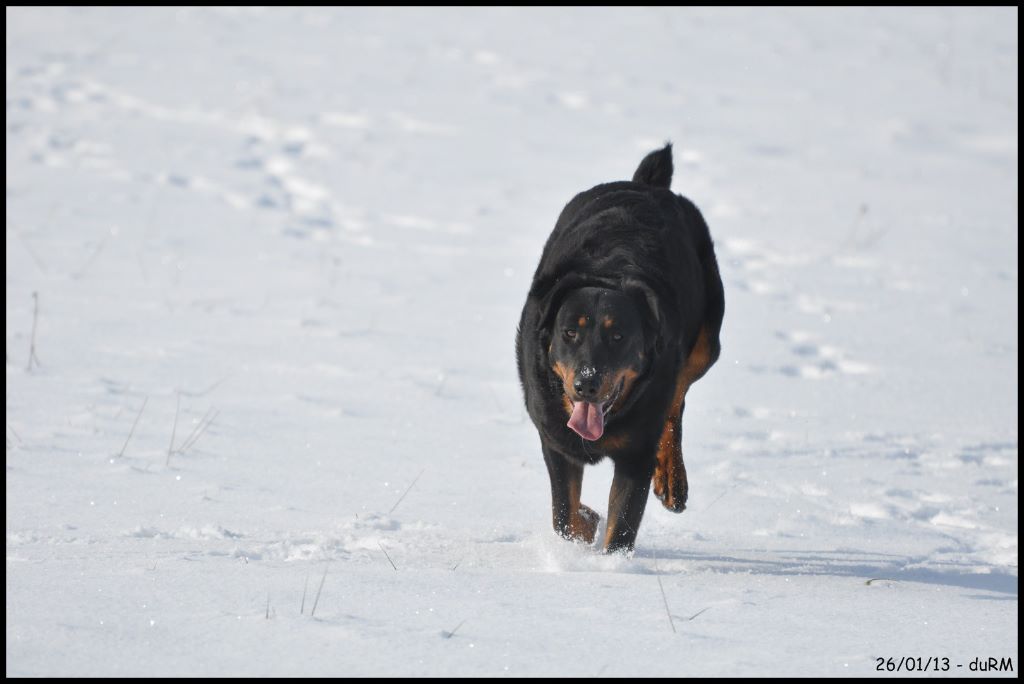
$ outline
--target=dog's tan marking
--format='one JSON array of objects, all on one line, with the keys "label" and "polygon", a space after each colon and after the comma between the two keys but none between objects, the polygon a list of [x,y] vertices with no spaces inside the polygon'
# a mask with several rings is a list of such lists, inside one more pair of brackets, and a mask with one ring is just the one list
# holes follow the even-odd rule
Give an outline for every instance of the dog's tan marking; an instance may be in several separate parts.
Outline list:
[{"label": "dog's tan marking", "polygon": [[622,388],[621,392],[613,405],[609,408],[609,412],[617,409],[627,398],[635,382],[639,376],[639,372],[635,369],[628,367],[614,376],[609,388],[602,388],[602,397],[606,391],[609,395],[613,391],[622,383]]},{"label": "dog's tan marking", "polygon": [[603,321],[603,327],[607,329],[607,328],[611,328],[614,324],[614,320],[610,317],[605,317]]},{"label": "dog's tan marking", "polygon": [[629,445],[629,440],[628,434],[611,435],[606,433],[598,442],[599,447],[606,450],[617,451],[622,449]]},{"label": "dog's tan marking", "polygon": [[563,391],[562,397],[563,405],[565,409],[568,416],[571,417],[573,412],[573,406],[571,401],[567,395]]},{"label": "dog's tan marking", "polygon": [[566,393],[566,388],[571,387],[575,377],[575,370],[561,362],[555,362],[552,367],[553,372],[561,379],[563,386],[562,401],[568,415],[571,416],[573,408],[572,404]]},{"label": "dog's tan marking", "polygon": [[578,318],[578,323],[579,327],[585,327],[587,323],[587,319],[588,320],[586,316],[580,316],[579,320]]},{"label": "dog's tan marking", "polygon": [[570,386],[574,379],[575,371],[570,367],[559,361],[556,361],[552,367],[553,371],[556,373],[565,385]]},{"label": "dog's tan marking", "polygon": [[580,503],[577,497],[575,504],[574,511],[570,518],[569,532],[572,538],[589,544],[593,542],[595,537],[600,517],[594,510],[584,504]]}]

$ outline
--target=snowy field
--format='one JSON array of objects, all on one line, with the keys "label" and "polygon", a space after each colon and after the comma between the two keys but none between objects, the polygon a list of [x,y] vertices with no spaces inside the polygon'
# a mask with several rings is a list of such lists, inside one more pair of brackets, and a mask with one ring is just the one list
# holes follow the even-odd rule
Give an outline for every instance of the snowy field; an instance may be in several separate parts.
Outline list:
[{"label": "snowy field", "polygon": [[[596,676],[773,675],[878,676],[879,658],[969,675],[974,658],[1010,658],[1018,674],[1018,9],[88,9],[6,9],[6,675],[373,675]],[[633,556],[605,556],[551,532],[548,477],[515,375],[514,330],[542,248],[561,208],[579,190],[631,176],[642,156],[667,140],[675,142],[674,188],[702,208],[714,237],[727,296],[721,360],[688,395],[683,444],[691,485],[688,511],[675,516],[652,496]],[[604,515],[612,470],[608,462],[587,470],[583,500]]]}]

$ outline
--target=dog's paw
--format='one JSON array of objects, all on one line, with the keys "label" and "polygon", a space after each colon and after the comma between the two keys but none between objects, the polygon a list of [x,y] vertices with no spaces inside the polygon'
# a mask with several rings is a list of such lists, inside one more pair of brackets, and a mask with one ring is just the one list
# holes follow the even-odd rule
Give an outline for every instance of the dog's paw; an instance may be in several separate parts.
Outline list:
[{"label": "dog's paw", "polygon": [[571,524],[571,538],[588,544],[593,543],[601,516],[592,509],[584,504],[580,504],[579,509]]},{"label": "dog's paw", "polygon": [[671,492],[663,496],[659,496],[659,498],[666,509],[675,513],[682,513],[686,508],[687,492],[684,490],[680,495],[676,495]]},{"label": "dog's paw", "polygon": [[654,492],[665,508],[672,512],[679,513],[685,510],[688,496],[688,488],[686,482],[678,478],[671,478],[660,468],[656,468],[652,483]]}]

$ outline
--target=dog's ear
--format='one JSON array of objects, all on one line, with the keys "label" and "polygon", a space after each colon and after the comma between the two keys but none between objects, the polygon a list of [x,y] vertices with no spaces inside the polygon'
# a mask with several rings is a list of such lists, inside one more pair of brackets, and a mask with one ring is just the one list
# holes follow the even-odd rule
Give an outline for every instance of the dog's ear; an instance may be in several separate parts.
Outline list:
[{"label": "dog's ear", "polygon": [[620,289],[632,298],[641,314],[647,339],[654,350],[660,352],[663,347],[663,337],[661,333],[663,318],[663,313],[659,296],[652,288],[643,281],[636,278],[623,278]]},{"label": "dog's ear", "polygon": [[545,349],[550,339],[552,326],[562,303],[571,292],[586,285],[586,280],[578,274],[570,273],[561,277],[547,288],[547,291],[540,295],[538,330]]}]

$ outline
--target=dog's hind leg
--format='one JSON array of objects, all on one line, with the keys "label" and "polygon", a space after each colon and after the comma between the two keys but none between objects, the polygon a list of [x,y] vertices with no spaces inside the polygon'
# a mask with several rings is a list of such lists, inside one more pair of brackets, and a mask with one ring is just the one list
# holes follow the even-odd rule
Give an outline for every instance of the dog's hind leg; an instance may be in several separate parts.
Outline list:
[{"label": "dog's hind leg", "polygon": [[559,535],[571,540],[592,543],[595,537],[600,515],[580,502],[584,466],[573,461],[544,445],[543,452],[551,483],[553,528]]},{"label": "dog's hind leg", "polygon": [[681,421],[685,403],[685,396],[690,386],[706,372],[717,356],[710,343],[706,328],[702,328],[692,351],[677,376],[675,391],[658,444],[657,461],[652,483],[655,494],[667,509],[676,513],[684,511],[688,493],[688,484],[681,447],[682,427]]}]

